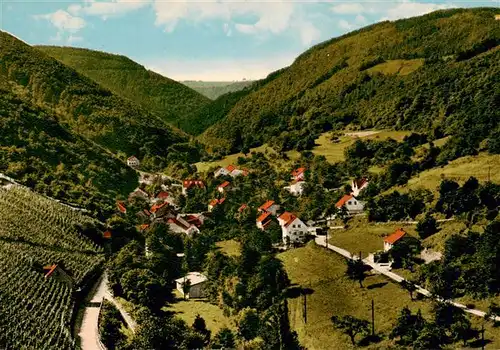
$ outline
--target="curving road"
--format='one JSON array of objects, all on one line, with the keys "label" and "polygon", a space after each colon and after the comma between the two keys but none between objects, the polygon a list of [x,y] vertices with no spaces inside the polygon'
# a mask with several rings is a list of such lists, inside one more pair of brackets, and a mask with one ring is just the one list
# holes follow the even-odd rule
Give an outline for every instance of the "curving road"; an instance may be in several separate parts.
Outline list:
[{"label": "curving road", "polygon": [[99,339],[98,325],[98,321],[101,304],[104,299],[108,300],[113,303],[120,312],[128,327],[135,333],[136,324],[132,318],[112,296],[107,286],[108,282],[106,273],[104,273],[97,282],[90,292],[88,297],[85,302],[85,306],[83,318],[78,335],[80,338],[80,345],[82,350],[106,350]]}]

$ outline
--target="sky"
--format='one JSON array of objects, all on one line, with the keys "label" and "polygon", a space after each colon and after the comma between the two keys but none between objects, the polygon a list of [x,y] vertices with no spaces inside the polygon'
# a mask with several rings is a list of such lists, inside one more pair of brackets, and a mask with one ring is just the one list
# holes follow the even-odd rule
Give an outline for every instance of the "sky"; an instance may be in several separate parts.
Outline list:
[{"label": "sky", "polygon": [[32,45],[50,45],[82,47],[125,55],[146,67],[168,77],[179,80],[228,81],[261,79],[271,72],[291,64],[299,54],[315,44],[382,20],[393,20],[420,15],[440,9],[484,6],[500,8],[500,0],[396,0],[374,1],[256,0],[110,0],[106,1],[96,0],[0,0],[0,29],[9,32]]}]

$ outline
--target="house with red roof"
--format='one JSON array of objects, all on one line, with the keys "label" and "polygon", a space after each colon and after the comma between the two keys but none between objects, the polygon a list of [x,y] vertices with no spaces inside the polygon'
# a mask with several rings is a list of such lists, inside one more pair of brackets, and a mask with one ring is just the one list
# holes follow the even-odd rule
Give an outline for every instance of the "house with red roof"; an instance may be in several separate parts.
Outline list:
[{"label": "house with red roof", "polygon": [[116,204],[119,211],[124,214],[128,211],[127,210],[123,202],[119,201],[117,201]]},{"label": "house with red roof", "polygon": [[350,215],[353,215],[358,214],[363,212],[364,208],[364,202],[363,202],[359,200],[352,194],[345,194],[335,205],[337,209],[339,209],[343,207],[345,207]]},{"label": "house with red roof", "polygon": [[164,191],[160,191],[156,196],[155,198],[159,200],[165,200],[169,198],[169,196],[168,192]]},{"label": "house with red roof", "polygon": [[267,200],[265,203],[258,208],[258,212],[269,212],[273,215],[276,215],[277,212],[280,208],[281,207],[272,200]]},{"label": "house with red roof", "polygon": [[133,156],[132,156],[127,159],[127,165],[133,168],[135,168],[139,167],[140,163],[139,159],[137,157]]},{"label": "house with red roof", "polygon": [[180,217],[189,223],[199,228],[203,225],[205,218],[205,216],[201,213],[197,213],[193,214],[178,214],[178,217]]},{"label": "house with red roof", "polygon": [[149,211],[152,214],[153,218],[157,218],[163,216],[164,216],[170,212],[169,202],[164,202],[162,203],[157,203],[152,206]]},{"label": "house with red roof", "polygon": [[193,189],[205,189],[205,185],[203,181],[199,180],[184,180],[183,183],[182,188],[182,192],[186,197],[188,193],[188,190]]},{"label": "house with red roof", "polygon": [[406,232],[402,228],[398,228],[395,232],[384,239],[384,250],[385,252],[389,251],[392,247],[403,240],[408,236]]},{"label": "house with red roof", "polygon": [[302,181],[306,180],[305,179],[305,176],[306,168],[302,167],[295,169],[291,172],[292,178],[295,182]]},{"label": "house with red roof", "polygon": [[103,235],[102,235],[104,239],[111,239],[112,237],[112,232],[109,230],[105,230],[107,231],[103,232]]},{"label": "house with red roof", "polygon": [[244,210],[249,208],[247,204],[246,203],[242,204],[238,209],[239,214],[240,213],[244,211]]},{"label": "house with red roof", "polygon": [[234,178],[235,177],[242,175],[244,176],[248,175],[248,171],[245,169],[239,169],[235,166],[231,164],[226,167],[222,167],[218,169],[214,172],[214,177],[225,176],[230,176]]},{"label": "house with red roof", "polygon": [[44,266],[43,269],[45,272],[45,279],[52,278],[56,278],[66,283],[71,287],[73,286],[74,282],[73,278],[67,273],[57,264],[51,264],[53,265]]},{"label": "house with red roof", "polygon": [[229,181],[225,181],[217,187],[217,190],[221,193],[223,193],[230,189],[230,187],[231,183]]},{"label": "house with red roof", "polygon": [[368,185],[369,183],[367,178],[365,177],[358,179],[353,179],[351,182],[352,193],[355,197],[359,195],[361,191],[365,189]]},{"label": "house with red roof", "polygon": [[303,222],[294,214],[290,212],[285,212],[278,217],[278,223],[280,224],[282,231],[282,237],[284,243],[293,242],[303,242],[307,235],[309,231],[309,227]]},{"label": "house with red roof", "polygon": [[264,231],[268,225],[272,222],[272,219],[271,212],[267,212],[265,211],[257,218],[256,222],[256,226],[260,229]]},{"label": "house with red roof", "polygon": [[191,237],[192,236],[200,232],[200,231],[195,225],[190,223],[183,218],[179,215],[176,216],[178,217],[169,218],[166,222],[172,232],[183,233]]},{"label": "house with red roof", "polygon": [[224,203],[226,199],[227,198],[223,198],[219,199],[214,199],[211,201],[210,202],[208,206],[208,211],[210,212],[218,205],[220,205]]}]

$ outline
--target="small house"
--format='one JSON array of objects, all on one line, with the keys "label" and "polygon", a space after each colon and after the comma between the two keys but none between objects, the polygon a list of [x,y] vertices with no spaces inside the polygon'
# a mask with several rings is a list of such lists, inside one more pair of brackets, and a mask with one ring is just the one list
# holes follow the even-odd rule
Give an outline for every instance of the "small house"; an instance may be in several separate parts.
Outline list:
[{"label": "small house", "polygon": [[139,167],[140,163],[139,159],[137,157],[133,156],[132,156],[127,159],[127,165],[133,168],[135,168]]},{"label": "small house", "polygon": [[301,167],[292,171],[291,176],[292,174],[292,180],[294,180],[296,182],[305,180],[305,176],[306,168],[302,167]]},{"label": "small house", "polygon": [[368,185],[369,183],[367,179],[368,178],[362,177],[364,178],[356,179],[352,180],[351,183],[352,193],[355,197],[358,196],[359,196],[360,192],[365,189]]},{"label": "small house", "polygon": [[52,264],[54,265],[50,265],[43,267],[44,271],[46,271],[45,275],[45,279],[54,278],[66,283],[70,286],[73,286],[74,282],[73,278],[67,273],[58,265],[56,264]]},{"label": "small house", "polygon": [[267,212],[265,211],[257,218],[256,222],[256,226],[260,229],[264,231],[266,228],[271,222],[272,221],[271,212]]},{"label": "small house", "polygon": [[305,239],[308,234],[309,230],[308,226],[303,222],[295,215],[289,212],[285,212],[278,217],[278,221],[282,229],[282,237],[284,243],[291,242],[301,242]]},{"label": "small house", "polygon": [[127,211],[127,210],[123,202],[119,201],[117,201],[116,206],[117,204],[117,208],[121,213],[125,214]]},{"label": "small house", "polygon": [[205,295],[206,282],[208,281],[208,278],[200,272],[190,272],[185,276],[175,280],[176,284],[176,288],[183,296],[187,296],[189,298],[203,298]]},{"label": "small house", "polygon": [[285,190],[289,191],[292,195],[297,196],[303,195],[302,194],[304,190],[305,181],[297,181],[295,182],[289,186],[284,187]]},{"label": "small house", "polygon": [[198,228],[199,228],[203,225],[205,218],[205,217],[202,213],[198,213],[196,214],[179,214],[180,217],[190,224],[195,226]]},{"label": "small house", "polygon": [[188,190],[193,189],[205,189],[205,185],[203,181],[199,180],[184,180],[183,183],[182,188],[182,192],[186,197],[188,193]]},{"label": "small house", "polygon": [[166,201],[169,197],[169,193],[165,191],[161,191],[155,196],[156,200],[161,201]]},{"label": "small house", "polygon": [[176,217],[171,218],[173,217],[167,219],[167,224],[172,232],[183,233],[191,237],[192,236],[200,232],[200,231],[195,225],[188,222],[179,215]]},{"label": "small house", "polygon": [[220,205],[224,203],[225,202],[225,198],[220,198],[222,199],[214,199],[209,203],[208,207],[208,211],[210,212],[218,205]]},{"label": "small house", "polygon": [[149,198],[149,194],[140,188],[136,188],[134,191],[129,194],[129,200],[133,198],[142,198],[146,200],[150,199]]},{"label": "small house", "polygon": [[107,231],[103,232],[103,235],[102,235],[104,239],[111,239],[112,237],[112,232],[109,230],[105,230]]},{"label": "small house", "polygon": [[230,183],[229,181],[225,181],[217,187],[217,190],[221,193],[223,193],[227,191],[230,187]]},{"label": "small house", "polygon": [[398,228],[395,232],[384,239],[384,250],[385,252],[389,251],[392,247],[402,240],[407,236],[407,234],[402,228]]},{"label": "small house", "polygon": [[230,176],[234,178],[235,177],[242,175],[246,176],[248,173],[248,171],[244,169],[239,169],[233,165],[231,164],[226,167],[222,167],[215,171],[214,173],[214,177],[225,176]]},{"label": "small house", "polygon": [[249,208],[247,204],[245,203],[243,204],[238,208],[238,212],[241,213],[247,209]]},{"label": "small house", "polygon": [[358,214],[363,212],[364,206],[364,202],[358,200],[354,195],[350,194],[351,195],[344,195],[335,205],[338,210],[344,206],[347,210],[350,216],[351,215]]},{"label": "small house", "polygon": [[277,212],[280,208],[280,206],[276,204],[273,200],[267,200],[265,203],[258,208],[258,212],[269,212],[273,215],[276,215]]},{"label": "small house", "polygon": [[168,202],[165,202],[161,203],[155,204],[150,208],[149,212],[152,214],[153,218],[156,218],[164,216],[170,213],[170,209],[169,204]]}]

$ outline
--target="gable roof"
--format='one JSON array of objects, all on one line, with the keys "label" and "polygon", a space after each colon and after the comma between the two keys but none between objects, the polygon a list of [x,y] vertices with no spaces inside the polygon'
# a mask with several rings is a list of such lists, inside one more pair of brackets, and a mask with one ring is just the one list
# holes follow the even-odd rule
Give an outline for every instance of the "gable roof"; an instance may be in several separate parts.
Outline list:
[{"label": "gable roof", "polygon": [[224,181],[223,183],[218,186],[218,188],[224,188],[230,185],[230,182],[228,181]]},{"label": "gable roof", "polygon": [[242,212],[244,209],[248,208],[248,205],[244,203],[245,204],[243,204],[239,207],[238,212]]},{"label": "gable roof", "polygon": [[191,215],[187,215],[184,219],[190,224],[195,226],[199,228],[203,223],[199,216]]},{"label": "gable roof", "polygon": [[45,278],[47,278],[51,276],[57,268],[59,266],[56,264],[52,264],[54,265],[44,267],[44,269],[48,269],[49,271],[45,274]]},{"label": "gable roof", "polygon": [[184,180],[183,183],[183,187],[188,189],[193,187],[204,188],[205,186],[204,182],[200,180]]},{"label": "gable roof", "polygon": [[185,279],[190,281],[190,285],[193,286],[204,282],[208,280],[206,276],[199,272],[189,272],[186,276],[179,278],[175,280],[177,283],[184,283]]},{"label": "gable roof", "polygon": [[298,176],[306,171],[306,168],[302,167],[298,168],[292,171],[291,175],[295,177]]},{"label": "gable roof", "polygon": [[130,156],[129,158],[126,159],[130,161],[137,160],[139,159],[137,157],[133,155],[134,156]]},{"label": "gable roof", "polygon": [[233,171],[237,169],[234,165],[231,164],[227,166],[226,169],[228,171],[231,173]]},{"label": "gable roof", "polygon": [[117,201],[117,208],[118,208],[120,212],[125,213],[126,213],[127,210],[126,209],[125,204],[124,206],[123,202]]},{"label": "gable roof", "polygon": [[112,234],[110,230],[106,230],[108,231],[103,232],[103,238],[110,239],[112,236]]},{"label": "gable roof", "polygon": [[168,202],[164,202],[159,204],[155,204],[151,207],[150,211],[151,213],[155,213],[160,209],[169,204]]},{"label": "gable roof", "polygon": [[357,188],[360,188],[364,186],[364,185],[368,183],[368,179],[365,177],[358,179],[354,179],[353,182],[353,184],[357,186]]},{"label": "gable roof", "polygon": [[141,224],[139,228],[142,232],[143,231],[149,228],[149,224],[143,224],[142,225]]},{"label": "gable roof", "polygon": [[215,206],[219,204],[221,204],[226,200],[225,196],[224,198],[218,199],[214,199],[208,204],[211,206]]},{"label": "gable roof", "polygon": [[262,222],[268,218],[271,214],[270,212],[263,212],[257,219],[256,221],[258,222]]},{"label": "gable roof", "polygon": [[354,196],[350,194],[347,194],[345,195],[334,205],[338,208],[340,208],[346,204],[346,202],[353,198],[354,198]]},{"label": "gable roof", "polygon": [[260,210],[267,211],[271,206],[275,204],[276,203],[272,200],[267,200],[265,203],[258,208]]},{"label": "gable roof", "polygon": [[288,212],[285,212],[277,218],[284,221],[284,226],[287,227],[294,221],[297,219],[297,216],[292,213]]},{"label": "gable roof", "polygon": [[169,194],[167,192],[163,191],[162,191],[158,193],[156,197],[156,198],[161,199],[165,199],[169,197]]},{"label": "gable roof", "polygon": [[392,234],[384,239],[384,242],[391,244],[393,244],[400,240],[402,238],[407,234],[402,228],[399,228]]}]

